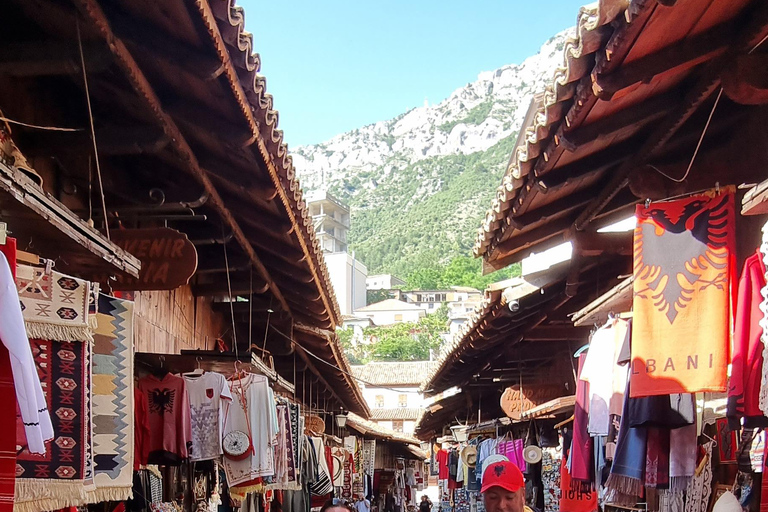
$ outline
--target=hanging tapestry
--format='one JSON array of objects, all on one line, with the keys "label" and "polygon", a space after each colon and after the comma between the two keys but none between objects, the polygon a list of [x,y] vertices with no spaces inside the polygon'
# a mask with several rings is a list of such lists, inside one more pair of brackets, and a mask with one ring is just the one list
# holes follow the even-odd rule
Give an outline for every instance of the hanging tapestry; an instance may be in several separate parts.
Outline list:
[{"label": "hanging tapestry", "polygon": [[727,419],[725,418],[718,418],[716,422],[716,430],[717,444],[719,451],[719,457],[720,463],[736,463],[738,449],[737,430],[732,430]]},{"label": "hanging tapestry", "polygon": [[133,417],[133,319],[134,303],[100,294],[98,298],[92,360],[92,392],[93,442],[96,489],[89,497],[90,502],[123,501],[129,498],[132,486],[132,458],[134,454]]},{"label": "hanging tapestry", "polygon": [[[87,503],[87,491],[94,483],[88,479],[90,453],[90,415],[89,404],[90,372],[90,343],[65,342],[30,339],[30,344],[45,395],[55,434],[54,439],[46,443],[46,454],[42,455],[30,453],[25,446],[17,446],[16,481],[15,489],[16,499],[15,512],[32,512],[40,510],[53,510]],[[17,424],[17,439],[23,439],[18,433],[24,429],[19,417]]]},{"label": "hanging tapestry", "polygon": [[368,475],[374,475],[375,464],[376,440],[363,440],[363,456],[364,464],[363,468],[365,473]]},{"label": "hanging tapestry", "polygon": [[688,485],[686,492],[685,512],[706,512],[707,510],[712,489],[712,479],[713,475],[712,468],[712,441],[698,447],[701,456],[697,460],[698,463],[696,473]]},{"label": "hanging tapestry", "polygon": [[597,493],[591,483],[587,483],[575,480],[572,480],[566,463],[561,463],[560,468],[561,479],[560,482],[561,487],[560,502],[560,512],[593,512],[597,510]]},{"label": "hanging tapestry", "polygon": [[34,338],[67,341],[92,341],[92,327],[89,322],[89,306],[91,283],[56,272],[48,268],[41,268],[18,264],[16,282],[28,336]]},{"label": "hanging tapestry", "polygon": [[542,484],[544,491],[544,512],[558,512],[560,508],[559,505],[561,490],[560,473],[560,469],[562,457],[562,451],[560,447],[546,447],[542,449],[542,462],[541,470]]},{"label": "hanging tapestry", "polygon": [[348,454],[350,452],[345,452],[347,453],[344,458],[343,477],[342,498],[347,499],[352,499],[352,477],[353,463],[352,456]]},{"label": "hanging tapestry", "polygon": [[713,192],[677,200],[636,206],[637,225],[634,235],[634,284],[632,338],[631,396],[636,397],[706,391],[724,391],[726,387],[729,343],[730,295],[734,281],[734,199],[733,188],[721,194]]}]

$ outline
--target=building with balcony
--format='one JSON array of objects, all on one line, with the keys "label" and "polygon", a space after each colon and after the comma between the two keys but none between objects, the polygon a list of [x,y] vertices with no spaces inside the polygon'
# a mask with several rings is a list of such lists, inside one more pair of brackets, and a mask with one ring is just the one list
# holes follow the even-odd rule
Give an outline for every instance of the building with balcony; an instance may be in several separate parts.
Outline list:
[{"label": "building with balcony", "polygon": [[413,434],[416,423],[431,400],[426,399],[419,391],[421,383],[433,370],[435,363],[431,361],[415,361],[413,362],[375,362],[351,367],[353,375],[357,379],[365,400],[371,411],[371,421],[385,428],[406,434]]},{"label": "building with balcony", "polygon": [[391,274],[380,274],[376,275],[368,276],[366,283],[366,290],[391,290],[406,284],[405,281]]},{"label": "building with balcony", "polygon": [[316,234],[325,253],[347,253],[347,238],[350,227],[350,212],[349,207],[326,191],[314,191],[306,194],[305,198],[312,216]]}]

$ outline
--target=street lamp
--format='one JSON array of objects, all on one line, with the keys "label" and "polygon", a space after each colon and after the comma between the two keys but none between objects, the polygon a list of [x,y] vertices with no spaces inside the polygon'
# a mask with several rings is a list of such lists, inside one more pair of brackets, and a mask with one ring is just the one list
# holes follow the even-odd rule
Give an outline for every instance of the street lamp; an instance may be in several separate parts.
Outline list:
[{"label": "street lamp", "polygon": [[338,414],[336,414],[335,418],[337,426],[341,429],[345,428],[347,420],[347,413],[346,415],[342,409]]}]

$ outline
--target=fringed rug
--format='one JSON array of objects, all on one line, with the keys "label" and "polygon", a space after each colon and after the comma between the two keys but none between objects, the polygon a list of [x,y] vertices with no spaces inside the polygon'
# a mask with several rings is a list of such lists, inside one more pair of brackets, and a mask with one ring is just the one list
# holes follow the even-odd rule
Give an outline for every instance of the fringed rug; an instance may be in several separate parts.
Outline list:
[{"label": "fringed rug", "polygon": [[133,319],[134,303],[100,294],[98,300],[98,311],[95,316],[95,327],[92,361],[92,392],[93,446],[95,470],[95,490],[88,494],[88,502],[123,501],[131,497],[134,444],[132,413],[133,409]]},{"label": "fringed rug", "polygon": [[[55,435],[54,439],[46,443],[46,455],[31,454],[24,446],[17,446],[15,496],[15,512],[35,512],[41,510],[54,510],[86,503],[88,489],[92,487],[93,481],[89,479],[90,423],[89,397],[90,379],[90,343],[66,342],[31,339],[30,344],[50,413]],[[19,419],[17,425],[17,432],[24,431]],[[17,439],[24,439],[23,435],[17,435]]]},{"label": "fringed rug", "polygon": [[16,281],[23,314],[29,338],[69,341],[92,341],[92,327],[89,323],[89,304],[91,283],[62,274],[46,268],[41,268],[18,264]]}]

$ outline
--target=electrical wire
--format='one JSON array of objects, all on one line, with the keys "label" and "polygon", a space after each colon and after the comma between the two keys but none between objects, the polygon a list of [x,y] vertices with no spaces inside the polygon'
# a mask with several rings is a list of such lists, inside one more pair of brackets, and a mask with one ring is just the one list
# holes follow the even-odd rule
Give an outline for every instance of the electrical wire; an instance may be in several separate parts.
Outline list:
[{"label": "electrical wire", "polygon": [[297,347],[317,360],[332,368],[337,370],[343,374],[350,377],[358,382],[365,384],[365,385],[402,393],[408,393],[400,389],[388,387],[366,381],[357,377],[351,373],[329,362],[323,358],[315,354],[278,329],[273,325],[269,326],[276,332],[292,343],[296,347]]},{"label": "electrical wire", "polygon": [[68,128],[62,127],[46,126],[31,124],[19,121],[2,116],[0,116],[0,121],[3,121],[7,123],[34,129],[51,131],[70,132],[77,132],[84,131],[84,128]]},{"label": "electrical wire", "polygon": [[682,183],[688,176],[696,159],[702,143],[710,124],[723,92],[723,88],[721,86],[707,120],[698,141],[685,173],[681,178],[675,178],[668,175],[656,167],[650,164],[647,165],[666,178],[676,183]]},{"label": "electrical wire", "polygon": [[81,65],[89,117],[91,135],[96,166],[97,176],[99,184],[101,200],[104,218],[105,233],[108,240],[111,240],[105,200],[105,195],[101,172],[97,145],[95,133],[94,122],[88,82],[86,70],[80,30],[79,23],[79,18],[76,17],[76,27]]},{"label": "electrical wire", "polygon": [[[239,359],[237,338],[237,334],[235,324],[234,307],[230,272],[230,268],[229,266],[226,242],[222,244],[224,253],[229,298],[230,312],[232,321],[233,341],[235,356]],[[222,222],[221,229],[222,227],[222,236],[224,239],[224,227]]]}]

